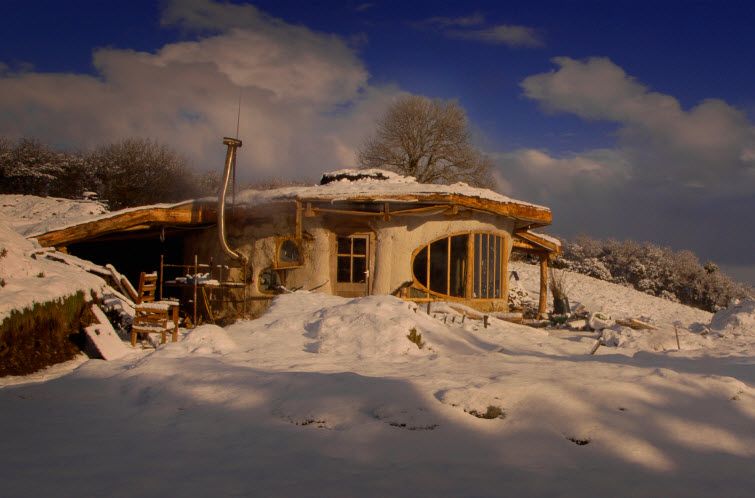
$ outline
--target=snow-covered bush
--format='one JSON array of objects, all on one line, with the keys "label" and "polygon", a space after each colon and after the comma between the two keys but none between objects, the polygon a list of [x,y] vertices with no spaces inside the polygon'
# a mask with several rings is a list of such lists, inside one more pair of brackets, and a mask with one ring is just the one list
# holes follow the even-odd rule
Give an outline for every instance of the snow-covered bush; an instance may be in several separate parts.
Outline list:
[{"label": "snow-covered bush", "polygon": [[186,159],[168,147],[153,141],[141,139],[127,139],[115,144],[105,145],[88,152],[55,150],[36,140],[23,138],[15,142],[0,137],[0,193],[59,197],[79,199],[85,191],[91,196],[93,192],[112,209],[162,202],[173,202],[204,195],[211,195],[217,192],[218,176],[211,174],[201,176],[188,168]]},{"label": "snow-covered bush", "polygon": [[715,263],[709,262],[703,266],[691,251],[677,251],[646,242],[607,240],[597,240],[582,236],[571,242],[564,241],[562,254],[554,263],[554,267],[565,269],[611,282],[628,286],[649,294],[714,312],[727,306],[735,299],[747,296],[752,290],[723,274]]},{"label": "snow-covered bush", "polygon": [[13,311],[3,319],[0,326],[0,377],[8,375],[25,375],[50,365],[71,359],[79,352],[81,344],[77,344],[76,339],[82,327],[88,320],[84,293],[80,291],[74,295],[43,303],[36,303],[32,307]]}]

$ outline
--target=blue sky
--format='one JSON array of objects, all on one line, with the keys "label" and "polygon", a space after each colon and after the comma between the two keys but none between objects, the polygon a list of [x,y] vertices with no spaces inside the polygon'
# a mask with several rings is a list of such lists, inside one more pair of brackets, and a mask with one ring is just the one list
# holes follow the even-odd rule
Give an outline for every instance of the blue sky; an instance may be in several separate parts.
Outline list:
[{"label": "blue sky", "polygon": [[468,113],[478,145],[496,160],[500,191],[554,208],[554,233],[637,238],[694,250],[704,259],[713,258],[741,278],[755,283],[755,70],[755,9],[750,2],[323,2],[311,3],[272,1],[226,4],[204,0],[149,2],[42,2],[6,0],[0,7],[0,134],[12,137],[33,135],[61,146],[86,148],[127,135],[149,135],[184,151],[200,170],[214,168],[222,154],[219,137],[232,132],[239,91],[243,97],[242,138],[248,142],[242,162],[246,177],[295,176],[315,179],[320,171],[348,165],[361,141],[370,134],[375,119],[398,94],[411,93],[459,101]]}]

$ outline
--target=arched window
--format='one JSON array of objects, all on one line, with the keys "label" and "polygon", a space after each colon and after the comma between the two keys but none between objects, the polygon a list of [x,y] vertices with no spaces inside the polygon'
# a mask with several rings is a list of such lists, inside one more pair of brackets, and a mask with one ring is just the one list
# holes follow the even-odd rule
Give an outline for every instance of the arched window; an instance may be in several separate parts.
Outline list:
[{"label": "arched window", "polygon": [[301,244],[299,240],[291,238],[283,238],[277,241],[274,264],[274,268],[277,269],[293,268],[301,266],[303,263],[301,247]]},{"label": "arched window", "polygon": [[415,282],[422,289],[434,294],[460,298],[479,299],[501,299],[505,285],[506,247],[506,240],[504,236],[491,233],[465,233],[448,236],[434,241],[418,249],[415,253],[412,265]]}]

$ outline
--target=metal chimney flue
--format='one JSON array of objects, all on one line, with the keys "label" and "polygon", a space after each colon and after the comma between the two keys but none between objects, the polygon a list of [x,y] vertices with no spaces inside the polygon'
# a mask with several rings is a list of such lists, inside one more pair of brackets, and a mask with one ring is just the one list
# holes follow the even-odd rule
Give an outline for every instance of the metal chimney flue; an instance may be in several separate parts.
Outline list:
[{"label": "metal chimney flue", "polygon": [[242,147],[242,142],[234,138],[224,137],[223,144],[227,146],[227,150],[222,185],[218,197],[217,219],[219,240],[222,249],[225,254],[232,258],[241,261],[244,265],[247,259],[243,254],[230,248],[228,244],[226,236],[225,215],[226,197],[232,173],[235,169],[237,148]]}]

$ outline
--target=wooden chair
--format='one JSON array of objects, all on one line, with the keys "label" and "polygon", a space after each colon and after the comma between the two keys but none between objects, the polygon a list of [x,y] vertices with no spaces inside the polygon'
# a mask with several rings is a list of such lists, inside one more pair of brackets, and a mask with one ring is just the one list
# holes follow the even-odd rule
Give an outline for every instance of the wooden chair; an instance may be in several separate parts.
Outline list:
[{"label": "wooden chair", "polygon": [[161,344],[167,343],[167,332],[170,331],[172,336],[172,342],[178,342],[178,313],[179,309],[177,301],[155,301],[155,294],[157,286],[157,273],[148,273],[142,272],[140,276],[139,285],[135,307],[135,315],[131,331],[131,344],[135,347],[138,334],[145,333],[161,333]]}]

